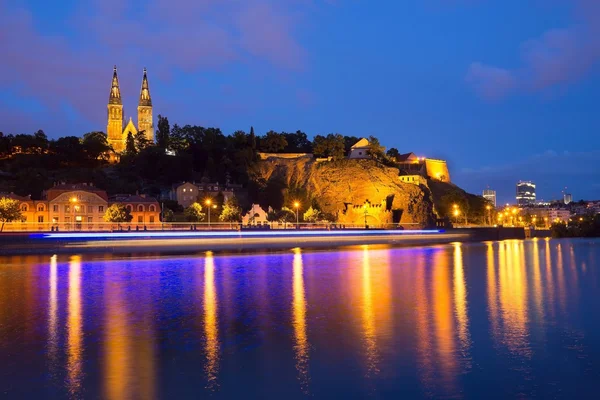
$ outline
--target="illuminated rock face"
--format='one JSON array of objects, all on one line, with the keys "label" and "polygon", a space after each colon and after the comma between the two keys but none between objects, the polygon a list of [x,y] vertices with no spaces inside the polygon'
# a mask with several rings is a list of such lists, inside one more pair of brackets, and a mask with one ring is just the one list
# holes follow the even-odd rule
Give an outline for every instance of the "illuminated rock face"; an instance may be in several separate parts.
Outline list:
[{"label": "illuminated rock face", "polygon": [[352,207],[362,207],[368,200],[371,208],[372,221],[382,223],[390,222],[413,223],[423,225],[430,225],[434,219],[433,205],[426,187],[400,182],[398,169],[382,166],[371,160],[343,160],[317,163],[311,159],[277,160],[260,161],[251,175],[255,181],[279,180],[288,188],[300,187],[305,189],[317,202],[323,212],[334,214],[347,223],[364,223],[364,211]]}]

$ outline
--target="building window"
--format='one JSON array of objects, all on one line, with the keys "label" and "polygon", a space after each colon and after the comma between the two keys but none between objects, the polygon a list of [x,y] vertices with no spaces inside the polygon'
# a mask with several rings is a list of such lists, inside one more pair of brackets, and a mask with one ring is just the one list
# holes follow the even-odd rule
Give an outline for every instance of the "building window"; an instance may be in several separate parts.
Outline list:
[{"label": "building window", "polygon": [[59,206],[57,205],[53,205],[53,212],[58,212],[59,210]]},{"label": "building window", "polygon": [[52,220],[53,223],[58,223],[58,217],[53,217]]},{"label": "building window", "polygon": [[43,223],[44,221],[44,217],[42,216],[38,216],[38,223]]},{"label": "building window", "polygon": [[70,217],[65,217],[65,223],[68,223],[66,224],[70,223]]},{"label": "building window", "polygon": [[38,210],[39,212],[43,212],[44,210],[44,206],[43,204],[39,204],[38,206]]},{"label": "building window", "polygon": [[99,206],[98,209],[99,212],[103,212],[104,211],[104,207],[103,206]]},{"label": "building window", "polygon": [[87,212],[89,213],[93,213],[93,206],[89,205],[87,207]]},{"label": "building window", "polygon": [[143,223],[143,216],[138,216],[138,223]]},{"label": "building window", "polygon": [[28,207],[27,204],[22,204],[21,207],[21,211],[25,211],[24,212],[28,211]]},{"label": "building window", "polygon": [[187,190],[185,187],[183,190],[184,194]]},{"label": "building window", "polygon": [[362,155],[362,152],[359,152],[359,155]]},{"label": "building window", "polygon": [[144,206],[140,204],[137,208],[138,212],[144,212]]},{"label": "building window", "polygon": [[65,205],[64,208],[65,213],[69,213],[71,210],[69,205]]},{"label": "building window", "polygon": [[126,208],[131,214],[132,211],[132,206],[131,205],[127,205]]},{"label": "building window", "polygon": [[151,212],[155,212],[156,210],[155,206],[154,205],[150,205],[149,207],[149,211]]},{"label": "building window", "polygon": [[87,220],[88,224],[94,223],[93,222],[93,217],[88,217]]},{"label": "building window", "polygon": [[155,220],[154,216],[150,216],[149,218],[149,222],[152,223],[156,222],[155,221]]}]

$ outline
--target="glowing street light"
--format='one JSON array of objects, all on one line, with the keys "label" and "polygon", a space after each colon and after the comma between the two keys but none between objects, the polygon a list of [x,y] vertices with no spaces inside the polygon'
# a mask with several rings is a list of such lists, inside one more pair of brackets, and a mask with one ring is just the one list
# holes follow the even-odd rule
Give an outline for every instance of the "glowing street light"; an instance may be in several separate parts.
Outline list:
[{"label": "glowing street light", "polygon": [[[210,229],[210,222],[211,210],[211,206],[212,202],[211,199],[206,199],[205,204],[207,205],[208,211],[208,226]],[[216,206],[215,207],[216,209]]]},{"label": "glowing street light", "polygon": [[298,229],[299,225],[299,211],[300,203],[297,201],[294,202],[294,206],[296,213],[296,229]]}]

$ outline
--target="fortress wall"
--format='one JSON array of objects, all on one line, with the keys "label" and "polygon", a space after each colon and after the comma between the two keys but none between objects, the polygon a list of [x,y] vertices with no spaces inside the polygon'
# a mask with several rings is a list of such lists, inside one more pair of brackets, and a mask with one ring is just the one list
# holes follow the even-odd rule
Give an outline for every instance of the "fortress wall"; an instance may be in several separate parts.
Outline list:
[{"label": "fortress wall", "polygon": [[450,176],[446,161],[445,160],[425,159],[426,168],[426,172],[428,177],[435,179],[445,182],[451,182]]}]

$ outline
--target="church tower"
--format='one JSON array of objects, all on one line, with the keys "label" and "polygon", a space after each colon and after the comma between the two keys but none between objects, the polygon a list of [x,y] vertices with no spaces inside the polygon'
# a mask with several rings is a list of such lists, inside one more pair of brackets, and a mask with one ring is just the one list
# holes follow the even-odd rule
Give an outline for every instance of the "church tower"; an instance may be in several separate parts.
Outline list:
[{"label": "church tower", "polygon": [[117,73],[117,69],[115,65],[113,72],[112,84],[109,97],[108,106],[108,112],[107,137],[108,142],[118,154],[124,150],[123,129],[123,108]]},{"label": "church tower", "polygon": [[152,109],[152,102],[149,90],[149,88],[146,69],[144,67],[143,73],[143,77],[138,108],[138,131],[145,131],[145,135],[147,139],[154,143],[154,131]]}]

